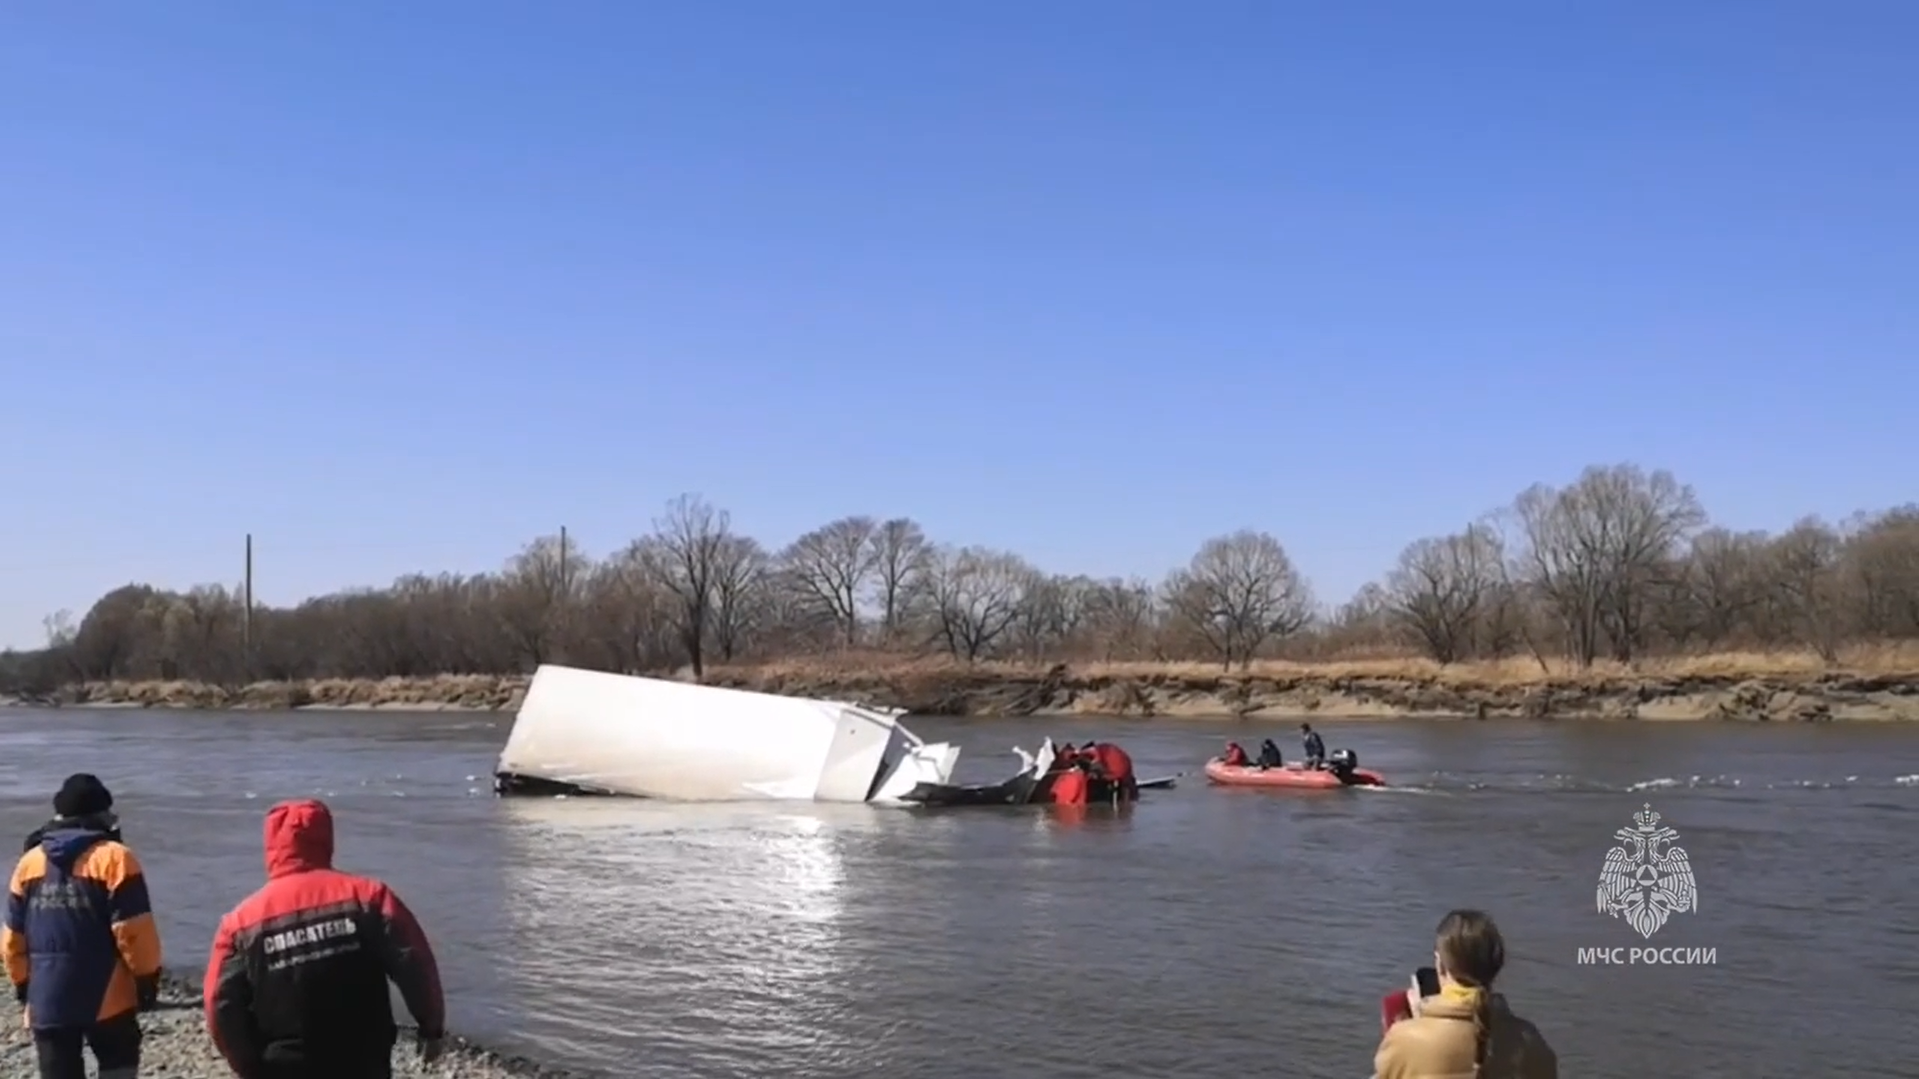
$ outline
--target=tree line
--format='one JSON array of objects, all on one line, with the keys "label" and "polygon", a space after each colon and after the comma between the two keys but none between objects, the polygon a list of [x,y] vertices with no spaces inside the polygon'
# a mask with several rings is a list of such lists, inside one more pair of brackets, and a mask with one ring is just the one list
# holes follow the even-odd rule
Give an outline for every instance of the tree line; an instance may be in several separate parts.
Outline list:
[{"label": "tree line", "polygon": [[1807,649],[1835,662],[1849,643],[1919,639],[1919,504],[1828,523],[1810,517],[1775,535],[1712,526],[1694,490],[1668,473],[1625,464],[1590,468],[1565,487],[1538,485],[1456,533],[1412,542],[1388,573],[1339,606],[1323,605],[1277,536],[1250,529],[1206,540],[1188,563],[1156,581],[1051,573],[1008,551],[935,542],[912,519],[853,516],[830,522],[775,550],[733,528],[728,513],[692,494],[673,500],[648,534],[596,560],[562,534],[533,539],[496,573],[409,575],[388,586],[315,597],[292,607],[247,607],[238,589],[212,583],[180,593],[132,583],[105,594],[81,617],[50,615],[45,649],[0,655],[0,689],[31,690],[76,680],[179,679],[214,682],[523,672],[550,661],[635,673],[816,657],[858,662],[940,654],[959,662],[1211,661],[1227,668],[1272,656],[1305,660],[1419,654],[1443,664],[1515,657],[1580,664],[1737,649]]}]

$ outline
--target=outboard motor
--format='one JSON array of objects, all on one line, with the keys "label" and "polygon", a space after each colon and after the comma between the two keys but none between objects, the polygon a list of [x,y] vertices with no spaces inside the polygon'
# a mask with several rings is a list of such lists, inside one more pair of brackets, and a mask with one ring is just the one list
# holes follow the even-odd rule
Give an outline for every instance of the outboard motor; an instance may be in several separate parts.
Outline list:
[{"label": "outboard motor", "polygon": [[1358,759],[1356,753],[1349,749],[1342,748],[1334,751],[1329,755],[1328,762],[1329,768],[1342,783],[1350,783],[1357,767]]}]

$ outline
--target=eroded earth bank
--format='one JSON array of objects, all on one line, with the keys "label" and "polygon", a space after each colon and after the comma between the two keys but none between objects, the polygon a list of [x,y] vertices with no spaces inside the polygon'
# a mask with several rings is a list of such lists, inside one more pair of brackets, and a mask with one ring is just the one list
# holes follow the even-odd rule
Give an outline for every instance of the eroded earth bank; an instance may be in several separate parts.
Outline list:
[{"label": "eroded earth bank", "polygon": [[[989,717],[1076,715],[1266,718],[1295,715],[1359,718],[1438,716],[1493,718],[1810,722],[1919,720],[1919,672],[1739,669],[1644,672],[1515,673],[1512,669],[1436,668],[1353,665],[1222,671],[1188,665],[1030,668],[926,666],[855,670],[789,665],[709,671],[707,683],[899,707],[918,714]],[[89,682],[13,703],[58,706],[286,710],[291,709],[514,710],[528,684],[525,676],[444,676],[420,679],[328,680],[224,686],[195,682]]]}]

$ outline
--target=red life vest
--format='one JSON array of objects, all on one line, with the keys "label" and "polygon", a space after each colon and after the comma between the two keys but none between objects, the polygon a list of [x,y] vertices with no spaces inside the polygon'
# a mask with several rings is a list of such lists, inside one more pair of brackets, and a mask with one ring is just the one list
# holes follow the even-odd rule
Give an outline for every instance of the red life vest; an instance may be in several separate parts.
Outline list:
[{"label": "red life vest", "polygon": [[1088,803],[1088,779],[1085,772],[1077,768],[1071,768],[1056,778],[1051,789],[1053,804],[1082,806]]},{"label": "red life vest", "polygon": [[1237,743],[1229,743],[1223,761],[1224,765],[1242,767],[1248,765],[1248,757],[1244,749]]},{"label": "red life vest", "polygon": [[1095,759],[1107,779],[1115,783],[1121,783],[1133,778],[1133,766],[1129,755],[1117,745],[1101,742],[1094,749]]}]

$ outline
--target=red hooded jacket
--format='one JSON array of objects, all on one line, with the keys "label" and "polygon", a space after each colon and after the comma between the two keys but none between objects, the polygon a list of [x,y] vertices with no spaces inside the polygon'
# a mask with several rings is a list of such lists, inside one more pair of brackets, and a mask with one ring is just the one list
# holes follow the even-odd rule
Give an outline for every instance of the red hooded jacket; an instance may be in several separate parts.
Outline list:
[{"label": "red hooded jacket", "polygon": [[220,920],[204,983],[206,1020],[211,1037],[236,1074],[248,1078],[270,1064],[303,1064],[346,1073],[388,1058],[398,1035],[386,982],[394,981],[423,1036],[444,1036],[444,1002],[435,958],[417,921],[392,890],[379,881],[334,870],[334,822],[325,803],[311,800],[279,803],[265,819],[266,884]]},{"label": "red hooded jacket", "polygon": [[1106,778],[1112,782],[1123,784],[1134,778],[1133,765],[1129,755],[1117,745],[1100,741],[1093,750],[1094,758]]}]

